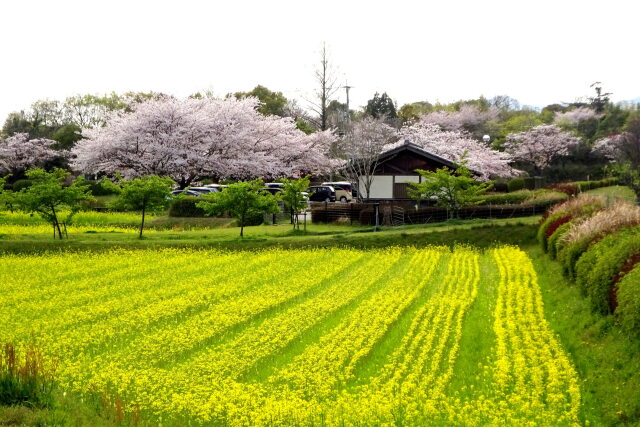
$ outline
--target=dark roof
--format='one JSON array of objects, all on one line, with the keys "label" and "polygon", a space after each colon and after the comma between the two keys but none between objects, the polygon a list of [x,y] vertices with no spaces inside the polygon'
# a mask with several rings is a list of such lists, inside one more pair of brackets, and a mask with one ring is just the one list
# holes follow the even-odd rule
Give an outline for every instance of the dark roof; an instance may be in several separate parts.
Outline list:
[{"label": "dark roof", "polygon": [[444,158],[429,152],[425,150],[421,147],[415,144],[408,140],[405,140],[403,143],[394,148],[382,153],[379,158],[378,163],[381,163],[388,160],[392,158],[399,153],[406,150],[417,154],[427,158],[431,160],[442,164],[447,167],[451,169],[456,169],[457,165],[453,162]]},{"label": "dark roof", "polygon": [[[403,143],[381,154],[378,160],[378,165],[381,165],[395,157],[402,152],[407,151],[411,152],[420,156],[454,170],[458,168],[459,165],[449,160],[427,151],[423,148],[409,140],[405,140]],[[468,168],[472,174],[479,176],[482,174],[472,168]]]}]

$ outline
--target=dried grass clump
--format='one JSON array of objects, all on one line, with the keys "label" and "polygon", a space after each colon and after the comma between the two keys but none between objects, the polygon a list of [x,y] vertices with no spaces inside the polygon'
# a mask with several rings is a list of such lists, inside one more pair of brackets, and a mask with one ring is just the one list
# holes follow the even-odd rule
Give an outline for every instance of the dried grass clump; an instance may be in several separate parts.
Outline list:
[{"label": "dried grass clump", "polygon": [[589,211],[596,211],[602,209],[606,206],[606,201],[604,197],[598,196],[589,196],[583,195],[578,197],[574,197],[563,203],[554,206],[547,212],[547,216],[555,215],[558,214],[575,216],[576,215],[581,215]]},{"label": "dried grass clump", "polygon": [[570,244],[574,242],[591,241],[605,236],[623,228],[634,226],[640,224],[640,207],[622,202],[618,202],[608,209],[598,212],[594,215],[576,223],[560,238],[563,245]]}]

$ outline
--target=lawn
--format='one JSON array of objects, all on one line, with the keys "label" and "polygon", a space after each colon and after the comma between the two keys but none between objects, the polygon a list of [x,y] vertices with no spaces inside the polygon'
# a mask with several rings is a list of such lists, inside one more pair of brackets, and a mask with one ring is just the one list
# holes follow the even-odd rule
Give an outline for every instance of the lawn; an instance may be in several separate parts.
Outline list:
[{"label": "lawn", "polygon": [[622,200],[631,202],[635,203],[637,197],[636,196],[632,189],[626,186],[609,186],[595,189],[584,192],[584,194],[597,195],[603,196],[612,202],[616,200]]}]

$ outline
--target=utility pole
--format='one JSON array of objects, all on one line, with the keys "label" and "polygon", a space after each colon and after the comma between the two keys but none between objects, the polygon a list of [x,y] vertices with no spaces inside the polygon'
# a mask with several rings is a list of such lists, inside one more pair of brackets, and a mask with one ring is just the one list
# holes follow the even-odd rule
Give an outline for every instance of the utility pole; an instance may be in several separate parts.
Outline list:
[{"label": "utility pole", "polygon": [[346,91],[346,120],[347,124],[349,123],[350,119],[349,98],[349,90],[354,87],[348,85],[348,83],[346,83],[343,87]]}]

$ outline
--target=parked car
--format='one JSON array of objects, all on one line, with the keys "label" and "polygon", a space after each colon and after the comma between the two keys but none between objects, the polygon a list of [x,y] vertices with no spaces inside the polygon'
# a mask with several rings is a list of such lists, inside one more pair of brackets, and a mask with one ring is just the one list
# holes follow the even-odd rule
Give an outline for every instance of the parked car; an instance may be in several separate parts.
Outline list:
[{"label": "parked car", "polygon": [[260,190],[266,191],[270,193],[275,196],[283,191],[282,188],[274,187],[265,187]]},{"label": "parked car", "polygon": [[336,190],[332,186],[324,185],[319,186],[312,186],[308,188],[309,198],[310,201],[327,202],[336,202]]},{"label": "parked car", "polygon": [[174,190],[170,192],[171,196],[176,196],[180,195],[187,196],[193,196],[197,197],[203,194],[195,191],[183,189],[178,189],[180,190]]},{"label": "parked car", "polygon": [[222,191],[223,189],[228,187],[227,185],[215,184],[207,184],[202,187],[209,188],[213,188],[219,190],[217,191]]},{"label": "parked car", "polygon": [[200,195],[212,193],[216,192],[220,192],[221,190],[220,188],[203,186],[205,187],[190,187],[189,190],[190,191],[196,192],[200,194]]},{"label": "parked car", "polygon": [[272,188],[282,188],[284,187],[284,183],[272,182],[271,183],[267,183],[266,182],[265,187]]},{"label": "parked car", "polygon": [[332,186],[335,190],[336,194],[335,195],[335,199],[341,202],[345,203],[353,201],[352,188],[352,183],[344,181],[338,182],[324,182],[320,185],[327,186]]}]

